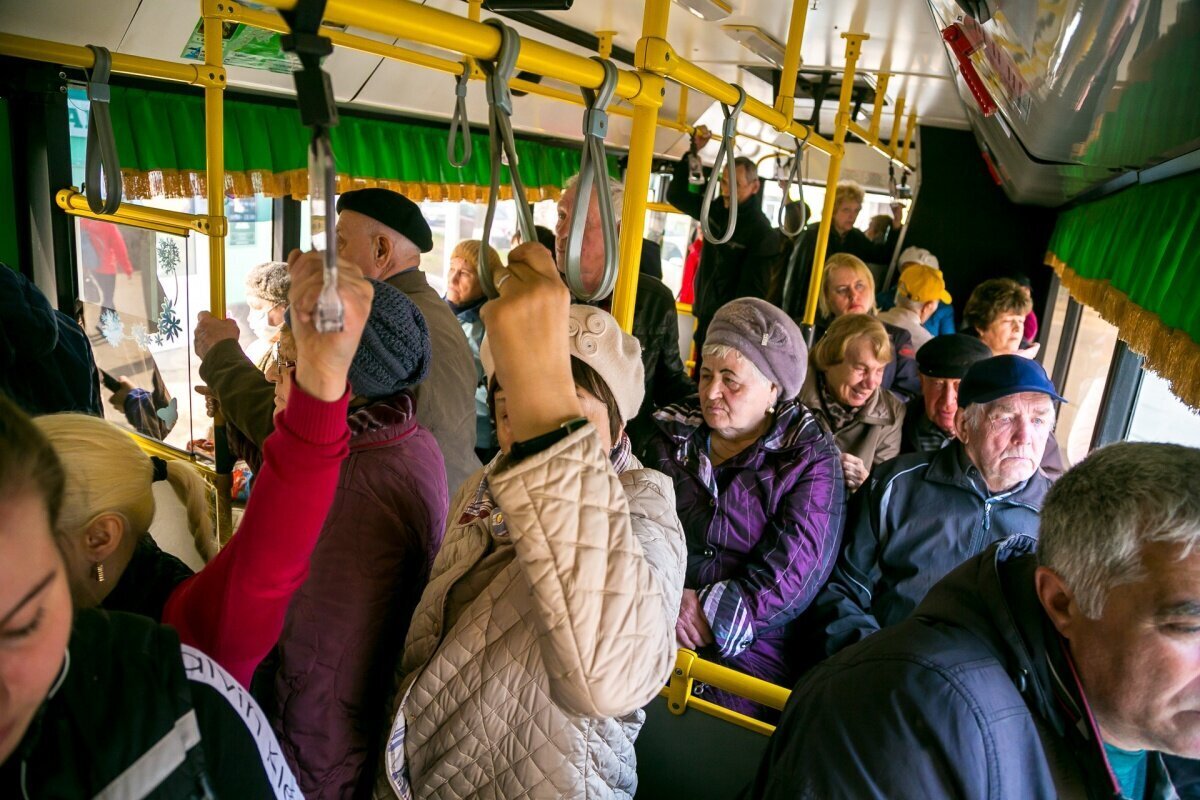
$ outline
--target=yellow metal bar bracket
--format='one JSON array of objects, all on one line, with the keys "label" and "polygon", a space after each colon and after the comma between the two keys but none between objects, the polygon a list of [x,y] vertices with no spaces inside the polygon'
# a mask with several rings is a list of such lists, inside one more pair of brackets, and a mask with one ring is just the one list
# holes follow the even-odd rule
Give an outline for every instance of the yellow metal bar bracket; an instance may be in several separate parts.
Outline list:
[{"label": "yellow metal bar bracket", "polygon": [[613,39],[617,32],[609,30],[595,31],[598,41],[598,53],[599,57],[606,59],[611,56],[613,44]]},{"label": "yellow metal bar bracket", "polygon": [[192,231],[211,236],[215,230],[224,231],[225,221],[224,217],[213,219],[205,215],[195,215],[127,203],[123,203],[114,215],[102,215],[91,212],[85,196],[75,188],[59,190],[55,197],[56,204],[70,215],[111,222],[187,237]]},{"label": "yellow metal bar bracket", "polygon": [[901,124],[905,108],[906,100],[905,96],[901,95],[896,102],[894,120],[891,135],[889,142],[889,148],[893,156],[897,156],[900,152],[899,141],[901,134]]},{"label": "yellow metal bar bracket", "polygon": [[684,713],[691,698],[692,686],[691,670],[698,657],[695,652],[680,648],[666,691],[669,710],[674,714],[680,715]]},{"label": "yellow metal bar bracket", "polygon": [[900,157],[902,162],[907,162],[913,137],[915,131],[917,115],[915,111],[911,111],[909,116],[902,147],[902,152]]},{"label": "yellow metal bar bracket", "polygon": [[868,136],[869,139],[874,140],[878,137],[883,108],[886,102],[886,93],[888,84],[890,80],[890,74],[885,72],[878,75],[874,95],[874,103]]}]

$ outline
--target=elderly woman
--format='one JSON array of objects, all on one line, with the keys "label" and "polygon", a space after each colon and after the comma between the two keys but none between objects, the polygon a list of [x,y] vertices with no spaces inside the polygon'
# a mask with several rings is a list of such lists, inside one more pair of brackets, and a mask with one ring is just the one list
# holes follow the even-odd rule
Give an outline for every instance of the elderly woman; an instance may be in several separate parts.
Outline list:
[{"label": "elderly woman", "polygon": [[[876,315],[878,311],[875,300],[875,282],[870,269],[860,258],[846,253],[832,255],[826,262],[819,304],[820,313],[826,324],[846,314],[865,314]],[[920,384],[911,334],[902,328],[883,322],[891,343],[893,356],[886,366],[882,385],[904,402],[920,394]],[[819,340],[826,329],[818,324],[815,340]]]},{"label": "elderly woman", "polygon": [[1014,354],[1032,358],[1037,354],[1037,347],[1022,339],[1026,319],[1032,308],[1032,301],[1028,290],[1012,279],[1000,278],[985,281],[977,286],[968,299],[964,312],[964,333],[978,336],[991,350],[994,355]]},{"label": "elderly woman", "polygon": [[594,307],[572,306],[547,249],[533,242],[517,247],[495,275],[500,296],[482,308],[488,332],[481,354],[489,375],[501,454],[464,484],[452,503],[444,542],[410,627],[401,664],[393,724],[376,796],[627,797],[636,791],[635,737],[644,719],[643,708],[660,690],[674,663],[674,625],[682,589],[685,551],[669,480],[633,458],[623,427],[638,411],[644,390],[639,344],[608,313]]},{"label": "elderly woman", "polygon": [[905,406],[889,392],[882,390],[882,375],[892,356],[891,344],[882,323],[866,314],[847,314],[835,320],[812,352],[809,371],[799,398],[831,432],[841,454],[841,460],[847,486],[852,493],[860,487],[873,467],[899,454]]},{"label": "elderly woman", "polygon": [[[805,377],[805,344],[797,325],[781,310],[760,299],[743,298],[724,305],[714,317],[703,346],[698,402],[664,408],[655,415],[659,430],[651,445],[652,465],[672,477],[688,545],[688,564],[683,601],[675,631],[679,643],[727,666],[784,686],[793,683],[798,633],[795,623],[830,574],[842,531],[846,492],[836,446],[828,433],[797,398]],[[723,706],[761,716],[765,711],[751,702],[722,693],[711,692]]]},{"label": "elderly woman", "polygon": [[[486,378],[479,354],[485,331],[480,310],[486,299],[478,276],[479,261],[484,244],[479,240],[463,240],[452,251],[446,289],[446,301],[458,320],[470,346],[476,367],[478,381],[475,394],[476,416],[476,453],[485,464],[495,454],[497,446],[496,435],[487,402],[488,391]],[[486,251],[490,264],[500,264],[500,255],[488,244]]]},{"label": "elderly woman", "polygon": [[253,267],[245,280],[246,300],[249,310],[247,321],[250,329],[258,339],[246,349],[247,356],[258,365],[260,369],[265,369],[270,351],[277,339],[287,306],[290,281],[287,262],[266,262]]}]

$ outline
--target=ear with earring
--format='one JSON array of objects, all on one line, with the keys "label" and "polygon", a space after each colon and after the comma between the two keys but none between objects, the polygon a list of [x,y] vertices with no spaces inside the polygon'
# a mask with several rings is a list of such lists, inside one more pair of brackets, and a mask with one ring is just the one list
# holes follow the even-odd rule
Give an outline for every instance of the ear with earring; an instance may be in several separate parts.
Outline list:
[{"label": "ear with earring", "polygon": [[94,575],[97,583],[103,583],[105,580],[104,568],[102,562],[97,562],[94,566]]}]

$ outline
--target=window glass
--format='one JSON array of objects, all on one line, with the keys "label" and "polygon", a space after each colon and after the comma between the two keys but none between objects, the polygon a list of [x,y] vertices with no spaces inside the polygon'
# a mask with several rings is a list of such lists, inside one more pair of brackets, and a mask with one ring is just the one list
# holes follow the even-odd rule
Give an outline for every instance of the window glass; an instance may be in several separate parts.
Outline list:
[{"label": "window glass", "polygon": [[1051,320],[1040,320],[1041,325],[1048,325],[1045,344],[1040,351],[1041,362],[1047,374],[1052,376],[1054,370],[1070,299],[1069,292],[1054,280],[1055,295]]},{"label": "window glass", "polygon": [[1181,401],[1171,390],[1169,382],[1151,370],[1145,369],[1137,398],[1128,437],[1128,441],[1146,441],[1174,443],[1194,447],[1200,447],[1200,416]]},{"label": "window glass", "polygon": [[1103,320],[1095,309],[1084,307],[1062,395],[1069,401],[1061,406],[1056,431],[1058,441],[1065,455],[1066,467],[1078,462],[1089,452],[1117,341],[1117,329]]},{"label": "window glass", "polygon": [[645,220],[644,237],[659,243],[661,248],[662,280],[675,297],[679,296],[682,280],[684,262],[692,234],[696,227],[691,217],[683,214],[648,211]]}]

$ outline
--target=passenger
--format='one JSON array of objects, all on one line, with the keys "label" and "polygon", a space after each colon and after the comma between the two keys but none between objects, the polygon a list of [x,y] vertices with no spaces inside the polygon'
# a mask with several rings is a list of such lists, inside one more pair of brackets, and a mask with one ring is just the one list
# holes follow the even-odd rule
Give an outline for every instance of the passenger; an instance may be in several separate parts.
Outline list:
[{"label": "passenger", "polygon": [[284,262],[265,262],[251,269],[246,279],[246,300],[249,307],[248,325],[258,340],[247,350],[247,356],[256,363],[261,371],[265,371],[272,356],[271,351],[278,338],[278,332],[283,323],[287,306],[290,281],[288,264]]},{"label": "passenger", "polygon": [[[651,464],[672,477],[688,546],[688,569],[676,633],[680,644],[720,663],[774,683],[789,685],[796,675],[793,660],[798,640],[796,621],[828,578],[840,544],[845,508],[845,489],[837,449],[830,435],[797,398],[804,380],[806,350],[800,330],[781,310],[761,300],[746,297],[722,307],[712,322],[703,349],[699,400],[665,408],[654,416],[661,430],[653,441]],[[714,702],[761,717],[772,713],[752,702],[712,690]]]},{"label": "passenger", "polygon": [[[1026,316],[1024,321],[1023,338],[1027,341],[1032,342],[1036,341],[1039,328],[1038,318],[1031,305],[1031,310]],[[1032,299],[1032,285],[1028,276],[1023,273],[1017,273],[1012,276],[1013,280],[1023,287]]]},{"label": "passenger", "polygon": [[894,224],[894,220],[892,216],[884,214],[880,214],[871,217],[865,233],[866,238],[871,242],[877,244],[885,242]]},{"label": "passenger", "polygon": [[1170,444],[1119,443],[1098,450],[1065,475],[1049,493],[1041,517],[1039,542],[1022,535],[995,544],[934,585],[916,615],[819,666],[796,687],[747,797],[763,800],[798,797],[843,798],[1034,798],[1069,797],[1180,798],[1164,765],[1164,754],[1200,759],[1200,716],[1194,710],[1200,664],[1195,657],[1200,600],[1200,451]]},{"label": "passenger", "polygon": [[[907,403],[901,442],[901,453],[934,452],[950,444],[956,438],[955,421],[958,408],[959,386],[969,367],[974,363],[991,357],[991,350],[977,338],[960,334],[937,336],[917,351],[917,359],[923,394]],[[1052,482],[1065,472],[1062,458],[1053,431],[1047,438],[1040,468]]]},{"label": "passenger", "polygon": [[645,716],[641,709],[661,690],[674,662],[673,624],[679,605],[685,555],[670,482],[633,458],[620,426],[641,406],[640,346],[606,313],[591,306],[568,306],[569,297],[545,248],[534,244],[518,246],[494,276],[501,296],[483,306],[488,333],[482,355],[492,378],[501,454],[457,492],[444,544],[407,636],[394,709],[395,716],[376,796],[427,797],[631,797],[636,789],[635,738]]},{"label": "passenger", "polygon": [[897,287],[895,307],[878,313],[878,320],[904,329],[911,335],[913,348],[919,349],[933,337],[925,325],[941,305],[949,306],[952,301],[951,295],[946,291],[944,278],[940,270],[921,264],[911,264],[902,271]]},{"label": "passenger", "polygon": [[197,797],[280,798],[299,796],[296,784],[260,709],[231,676],[202,652],[180,642],[174,630],[134,615],[72,610],[69,574],[54,536],[65,480],[53,449],[25,414],[4,396],[0,399],[0,659],[0,796],[10,798],[149,797],[184,800]]},{"label": "passenger", "polygon": [[[415,419],[414,388],[431,369],[430,340],[425,320],[413,301],[391,284],[374,281],[375,295],[361,343],[353,357],[348,376],[351,391],[349,455],[342,467],[336,495],[311,559],[309,574],[290,604],[279,640],[274,681],[274,708],[269,710],[284,752],[307,798],[363,796],[369,790],[385,733],[387,700],[404,637],[444,532],[448,498],[443,461],[435,440]],[[275,384],[277,409],[287,409],[292,402],[291,342],[285,331],[279,352],[284,366]]]},{"label": "passenger", "polygon": [[660,281],[663,277],[662,268],[662,249],[660,244],[648,238],[643,238],[639,263],[639,275],[648,276]]},{"label": "passenger", "polygon": [[[307,575],[309,559],[334,496],[339,468],[346,454],[346,374],[370,304],[372,289],[352,265],[346,264],[339,276],[339,292],[345,305],[346,329],[340,334],[315,334],[310,318],[323,279],[320,262],[308,257],[295,263],[295,298],[306,314],[296,314],[297,347],[294,404],[277,418],[277,428],[265,443],[265,462],[237,533],[217,555],[203,481],[189,464],[147,457],[126,432],[101,419],[77,414],[49,415],[34,421],[65,467],[64,503],[56,528],[75,607],[136,613],[174,626],[182,642],[204,651],[245,686],[279,636],[290,600]],[[210,562],[196,575],[180,560],[161,551],[150,534],[156,511],[151,482],[167,480],[185,508],[198,551]]]},{"label": "passenger", "polygon": [[[659,280],[644,274],[639,276],[635,298],[632,332],[640,344],[644,381],[644,393],[641,406],[635,418],[628,421],[627,430],[636,454],[641,456],[654,430],[652,415],[656,408],[679,401],[695,392],[695,385],[685,373],[678,346],[679,332],[675,301],[669,289]],[[598,201],[593,200],[589,208],[581,244],[580,269],[585,288],[592,290],[599,286],[603,276],[604,253]],[[578,175],[568,180],[558,203],[558,223],[556,230],[557,263],[560,273],[566,271],[566,251],[571,215],[576,202]],[[620,182],[610,178],[608,188],[611,194],[618,228],[622,209],[624,189]],[[611,297],[597,304],[607,310],[611,307]]]},{"label": "passenger", "polygon": [[845,482],[850,492],[856,492],[874,468],[899,454],[905,406],[881,386],[883,371],[892,358],[891,344],[883,324],[866,314],[847,314],[835,320],[811,353],[809,369],[799,399],[831,433],[839,451]]},{"label": "passenger", "polygon": [[0,262],[0,393],[8,396],[30,415],[73,411],[98,416],[104,415],[99,389],[100,378],[89,339],[81,326],[71,317],[54,309],[43,293],[27,278]]},{"label": "passenger", "polygon": [[[946,302],[939,302],[936,309],[922,325],[931,336],[957,333],[957,328],[954,321],[954,307]],[[938,258],[924,248],[911,246],[902,251],[898,259],[898,268],[901,275],[913,264],[926,266],[941,272]],[[878,308],[886,311],[896,306],[896,286],[876,294]]]},{"label": "passenger", "polygon": [[1050,483],[1038,467],[1055,418],[1053,400],[1062,400],[1038,363],[1018,357],[1002,355],[972,364],[960,385],[955,425],[960,440],[935,452],[902,456],[874,470],[866,489],[857,494],[852,504],[845,542],[833,574],[818,599],[816,615],[826,634],[826,653],[830,655],[908,617],[936,581],[992,543],[1019,534],[1036,536],[1038,513]]},{"label": "passenger", "polygon": [[[486,375],[479,357],[479,351],[485,332],[480,310],[486,299],[478,275],[478,265],[482,243],[478,240],[463,240],[452,251],[446,290],[446,301],[458,320],[470,347],[477,371],[477,384],[475,392],[476,454],[485,464],[496,454],[498,443],[487,400],[488,391]],[[500,264],[500,255],[488,245],[487,254],[490,264]]]},{"label": "passenger", "polygon": [[[342,193],[337,202],[337,219],[338,253],[359,267],[368,278],[385,281],[409,296],[427,320],[433,353],[429,376],[416,394],[418,420],[437,440],[444,457],[448,485],[456,486],[479,466],[475,453],[474,392],[477,380],[469,345],[453,313],[427,282],[420,268],[421,254],[432,249],[432,234],[417,205],[393,191],[371,188]],[[254,366],[239,350],[237,324],[202,313],[195,331],[195,350],[201,359],[200,376],[214,392],[228,421],[259,447],[270,431],[275,393],[269,383],[248,369]]]},{"label": "passenger", "polygon": [[977,286],[967,301],[963,318],[963,333],[979,337],[990,349],[993,355],[1015,354],[1032,360],[1038,352],[1038,347],[1023,339],[1025,319],[1033,307],[1029,292],[1015,281],[1005,278],[986,280]]},{"label": "passenger", "polygon": [[[779,258],[779,234],[762,211],[761,185],[754,160],[738,156],[735,160],[736,187],[729,187],[727,172],[709,178],[721,180],[722,203],[713,202],[710,208],[710,223],[715,234],[724,234],[728,222],[730,196],[737,202],[737,224],[729,241],[724,244],[705,243],[695,279],[693,311],[697,321],[694,340],[698,345],[706,341],[706,330],[717,311],[728,302],[741,297],[766,298],[771,275]],[[667,199],[678,210],[700,221],[704,196],[693,191],[689,181],[689,157],[686,153],[676,165],[673,178],[668,186]],[[691,153],[698,153],[711,139],[711,132],[701,127],[693,136]]]},{"label": "passenger", "polygon": [[[874,281],[870,270],[862,260],[850,254],[842,253],[833,256],[826,262],[819,306],[821,317],[829,322],[849,312],[876,315]],[[883,322],[892,345],[893,358],[884,370],[883,386],[904,402],[920,393],[920,384],[914,357],[915,353],[910,334],[902,328]],[[813,341],[819,341],[825,330],[825,325],[817,325]]]}]

